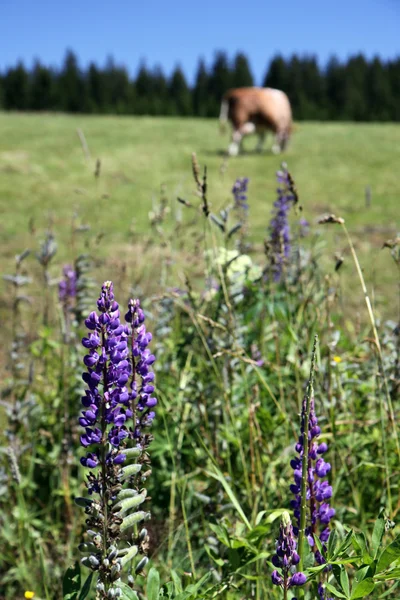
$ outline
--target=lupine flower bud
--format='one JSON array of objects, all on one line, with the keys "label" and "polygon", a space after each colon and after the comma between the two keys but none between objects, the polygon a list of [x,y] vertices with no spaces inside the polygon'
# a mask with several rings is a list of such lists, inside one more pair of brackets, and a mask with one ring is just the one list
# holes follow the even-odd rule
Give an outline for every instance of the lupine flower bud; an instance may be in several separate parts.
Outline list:
[{"label": "lupine flower bud", "polygon": [[279,537],[276,543],[276,553],[272,558],[272,562],[279,570],[274,570],[271,576],[273,585],[278,585],[286,589],[291,587],[304,585],[306,581],[306,576],[301,572],[293,572],[300,559],[296,551],[297,543],[294,535],[289,513],[285,511],[282,515],[282,518],[280,526]]}]

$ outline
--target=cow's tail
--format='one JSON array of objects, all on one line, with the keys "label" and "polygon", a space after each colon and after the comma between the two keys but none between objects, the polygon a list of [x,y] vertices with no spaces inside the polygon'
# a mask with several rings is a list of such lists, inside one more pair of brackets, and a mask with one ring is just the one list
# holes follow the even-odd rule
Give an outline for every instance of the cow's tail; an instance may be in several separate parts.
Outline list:
[{"label": "cow's tail", "polygon": [[228,119],[229,106],[229,102],[227,98],[225,96],[222,100],[219,118],[220,131],[222,134],[225,133],[227,125]]}]

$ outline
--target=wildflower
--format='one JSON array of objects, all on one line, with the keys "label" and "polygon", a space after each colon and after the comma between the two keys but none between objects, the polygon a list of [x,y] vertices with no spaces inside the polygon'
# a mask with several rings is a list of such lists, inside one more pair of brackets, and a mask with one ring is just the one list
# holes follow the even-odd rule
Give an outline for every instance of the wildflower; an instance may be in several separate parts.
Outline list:
[{"label": "wildflower", "polygon": [[243,209],[244,211],[248,211],[249,206],[247,202],[247,194],[249,179],[244,177],[236,180],[234,185],[232,189],[232,193],[234,198],[234,209]]},{"label": "wildflower", "polygon": [[29,599],[35,598],[34,597],[35,593],[32,591],[25,591],[24,596],[24,598]]},{"label": "wildflower", "polygon": [[76,287],[77,278],[75,270],[71,265],[65,265],[63,269],[63,274],[64,278],[60,281],[59,286],[59,300],[62,302],[67,302],[69,298],[75,297],[77,292]]},{"label": "wildflower", "polygon": [[338,364],[342,361],[341,357],[339,356],[334,356],[333,359],[334,362]]},{"label": "wildflower", "polygon": [[292,205],[296,204],[297,198],[293,191],[293,183],[287,168],[283,165],[283,170],[277,172],[277,180],[280,185],[277,190],[278,197],[274,204],[273,216],[270,222],[269,230],[270,234],[269,247],[273,275],[275,281],[280,281],[284,265],[290,255],[291,250],[290,227],[288,221],[288,213]]},{"label": "wildflower", "polygon": [[[307,517],[306,535],[310,546],[314,549],[315,543],[315,537],[318,533],[319,526],[319,538],[324,549],[329,537],[329,522],[335,514],[335,510],[331,508],[328,502],[332,495],[332,488],[325,478],[331,469],[331,465],[322,458],[328,449],[326,442],[318,443],[317,439],[321,431],[315,413],[314,398],[310,398],[310,411],[308,435],[309,442],[306,499],[309,509],[309,513]],[[291,461],[291,465],[294,471],[294,483],[289,487],[296,498],[291,503],[299,527],[300,524],[302,465],[304,448],[304,430],[306,403],[306,398],[303,402],[301,432],[298,442],[295,447],[299,456]],[[324,560],[317,549],[315,556],[318,563],[323,564]],[[297,526],[294,533],[299,534]]]},{"label": "wildflower", "polygon": [[294,534],[292,525],[289,514],[285,511],[282,515],[282,518],[280,526],[279,537],[276,543],[276,553],[272,558],[272,563],[279,570],[274,570],[271,576],[273,584],[281,586],[285,590],[297,586],[303,586],[306,582],[306,577],[303,572],[295,572],[295,566],[299,563],[300,558],[296,551],[297,543]]},{"label": "wildflower", "polygon": [[[85,394],[82,398],[83,409],[79,422],[84,429],[80,441],[87,452],[81,459],[82,465],[89,469],[86,485],[91,498],[77,498],[75,503],[86,508],[89,542],[80,545],[80,549],[86,556],[81,560],[84,565],[99,573],[97,589],[100,598],[118,598],[122,593],[118,585],[123,567],[146,548],[148,537],[145,528],[140,531],[137,539],[133,538],[131,545],[125,548],[118,548],[120,533],[149,518],[150,514],[137,508],[146,500],[146,492],[142,485],[150,471],[141,474],[142,464],[150,462],[145,452],[152,438],[145,430],[152,422],[155,416],[154,377],[151,367],[155,359],[147,347],[153,337],[144,324],[145,316],[138,300],[130,300],[125,324],[121,323],[119,306],[114,297],[112,281],[103,283],[100,297],[97,302],[98,312],[91,312],[85,322],[89,332],[81,342],[88,351],[83,360],[87,369],[82,377],[87,386]],[[147,562],[147,557],[143,557],[136,566],[136,572],[141,572]],[[133,458],[136,464],[127,464]]]}]

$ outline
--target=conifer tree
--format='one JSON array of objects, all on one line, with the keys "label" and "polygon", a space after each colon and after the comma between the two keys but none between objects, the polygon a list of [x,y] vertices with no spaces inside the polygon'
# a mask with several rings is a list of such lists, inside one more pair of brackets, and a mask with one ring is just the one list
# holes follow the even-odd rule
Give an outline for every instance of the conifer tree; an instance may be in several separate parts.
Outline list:
[{"label": "conifer tree", "polygon": [[29,108],[35,111],[49,110],[54,109],[54,75],[50,69],[44,66],[38,61],[36,61],[33,68],[31,76],[29,100]]},{"label": "conifer tree", "polygon": [[192,114],[192,100],[189,88],[182,70],[178,65],[172,75],[169,84],[169,93],[173,107],[173,114],[184,116],[188,116]]},{"label": "conifer tree", "polygon": [[242,53],[238,53],[235,57],[233,65],[232,82],[232,87],[250,87],[254,85],[254,80],[252,75],[247,57]]},{"label": "conifer tree", "polygon": [[193,107],[195,116],[204,117],[209,116],[210,103],[209,98],[209,77],[204,60],[200,58],[198,65],[193,92]]},{"label": "conifer tree", "polygon": [[27,110],[29,103],[29,76],[22,62],[19,62],[15,68],[11,68],[7,70],[3,80],[3,98],[4,108],[7,110]]}]

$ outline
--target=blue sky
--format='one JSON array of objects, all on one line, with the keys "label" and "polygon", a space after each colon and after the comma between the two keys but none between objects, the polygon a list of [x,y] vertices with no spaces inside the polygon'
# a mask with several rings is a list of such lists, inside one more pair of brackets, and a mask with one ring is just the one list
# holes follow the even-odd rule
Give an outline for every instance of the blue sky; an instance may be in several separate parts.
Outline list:
[{"label": "blue sky", "polygon": [[0,0],[0,71],[22,59],[29,67],[36,57],[46,64],[60,66],[67,47],[77,52],[81,66],[86,66],[91,59],[103,65],[108,55],[112,54],[118,64],[124,64],[133,75],[136,71],[140,60],[144,59],[149,67],[160,64],[168,75],[178,62],[192,82],[198,59],[201,55],[209,64],[216,49],[226,50],[231,57],[238,50],[246,52],[257,82],[261,81],[269,61],[275,53],[290,54],[294,52],[316,54],[323,65],[332,53],[342,58],[361,51],[368,57],[378,54],[385,59],[400,55],[400,0],[258,0],[139,0],[70,0],[62,3],[58,0]]}]

